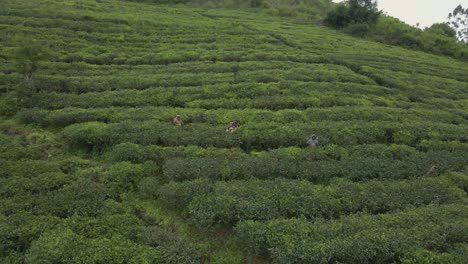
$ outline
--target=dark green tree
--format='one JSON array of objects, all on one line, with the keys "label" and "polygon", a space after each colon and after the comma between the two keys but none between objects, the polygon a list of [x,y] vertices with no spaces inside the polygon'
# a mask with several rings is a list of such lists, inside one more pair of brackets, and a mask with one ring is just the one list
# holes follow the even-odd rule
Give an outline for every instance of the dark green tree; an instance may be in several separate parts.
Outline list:
[{"label": "dark green tree", "polygon": [[351,19],[351,23],[356,24],[363,23],[372,24],[376,23],[381,13],[377,7],[377,1],[373,0],[350,0],[346,2],[348,2],[349,8],[349,15]]},{"label": "dark green tree", "polygon": [[324,23],[328,26],[335,27],[333,28],[341,29],[350,24],[351,20],[349,16],[349,8],[347,4],[345,3],[341,3],[337,5],[335,9],[334,9],[328,13],[326,19],[325,17]]},{"label": "dark green tree", "polygon": [[250,0],[250,7],[254,7],[254,8],[258,7],[262,7],[264,4],[263,0]]},{"label": "dark green tree", "polygon": [[351,25],[359,25],[364,24],[368,27],[375,24],[378,20],[381,14],[377,7],[377,2],[373,0],[348,0],[344,2],[337,5],[335,9],[328,13],[327,17],[325,18],[324,23],[329,26],[339,29],[341,29]]},{"label": "dark green tree", "polygon": [[17,72],[19,74],[23,77],[19,82],[16,91],[18,100],[21,105],[27,106],[31,106],[33,99],[37,92],[36,88],[34,84],[34,77],[39,67],[39,61],[46,59],[46,50],[43,44],[33,39],[21,38],[17,40],[17,46],[15,56]]},{"label": "dark green tree", "polygon": [[453,12],[449,13],[448,17],[450,26],[456,31],[456,35],[459,40],[463,42],[468,43],[468,8],[464,9],[462,5],[458,5],[454,10]]},{"label": "dark green tree", "polygon": [[456,38],[457,34],[457,33],[453,28],[452,29],[448,23],[436,23],[425,29],[425,32],[433,33],[447,36],[451,38]]},{"label": "dark green tree", "polygon": [[16,62],[17,70],[24,78],[28,82],[32,82],[34,75],[34,73],[38,70],[38,66],[39,62],[45,58],[45,50],[42,45],[38,41],[29,39],[20,39],[18,42],[18,46],[16,50]]}]

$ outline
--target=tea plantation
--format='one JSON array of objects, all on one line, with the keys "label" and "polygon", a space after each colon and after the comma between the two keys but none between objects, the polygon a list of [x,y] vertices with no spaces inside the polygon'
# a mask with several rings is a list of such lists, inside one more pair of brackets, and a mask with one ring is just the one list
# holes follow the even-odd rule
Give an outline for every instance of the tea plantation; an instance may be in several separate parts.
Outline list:
[{"label": "tea plantation", "polygon": [[[305,23],[292,17],[279,17],[262,8],[205,9],[183,5],[172,5],[112,0],[0,0],[0,209],[0,263],[382,263],[468,263],[468,63],[453,59],[351,37],[313,22]],[[22,64],[17,52],[32,46],[43,54]],[[240,127],[231,133],[226,131],[231,121],[239,121]],[[306,142],[314,133],[320,142],[311,148]],[[173,120],[176,115],[181,115],[183,125],[174,125]]]}]

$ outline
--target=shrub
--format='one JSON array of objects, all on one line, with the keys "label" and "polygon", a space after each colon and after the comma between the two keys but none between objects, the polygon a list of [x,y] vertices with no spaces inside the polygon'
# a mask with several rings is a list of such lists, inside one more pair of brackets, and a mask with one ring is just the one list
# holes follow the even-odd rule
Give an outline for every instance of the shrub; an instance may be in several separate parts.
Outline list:
[{"label": "shrub", "polygon": [[123,143],[121,144],[115,145],[111,150],[107,152],[107,159],[111,162],[117,162],[126,161],[134,163],[141,163],[147,158],[149,158],[145,155],[145,151],[141,145],[139,145],[131,143]]},{"label": "shrub", "polygon": [[141,179],[137,186],[138,190],[138,192],[148,198],[153,198],[151,199],[157,198],[158,190],[161,185],[161,180],[155,177],[146,177],[142,179]]},{"label": "shrub", "polygon": [[65,217],[74,215],[87,216],[96,216],[101,212],[104,202],[107,198],[107,193],[105,188],[100,184],[98,184],[91,179],[85,178],[87,179],[81,179],[61,189],[49,193],[45,196],[38,199],[39,203],[36,210],[41,214],[51,214],[60,217]]},{"label": "shrub", "polygon": [[448,263],[462,263],[466,260],[461,256],[459,256],[445,252],[436,252],[420,247],[416,247],[411,249],[402,257],[401,262],[403,264],[407,264],[430,263],[439,264]]},{"label": "shrub", "polygon": [[161,254],[162,263],[178,263],[191,264],[202,263],[199,255],[192,246],[188,242],[184,240],[176,233],[169,230],[165,230],[156,226],[152,226],[145,228],[145,235],[143,239],[144,243],[149,246],[156,247]]},{"label": "shrub", "polygon": [[[312,221],[337,218],[341,216],[361,212],[372,214],[386,213],[429,204],[446,204],[457,200],[465,196],[463,192],[452,185],[447,178],[427,178],[419,180],[386,182],[372,181],[361,183],[354,183],[343,180],[337,181],[327,187],[315,185],[307,181],[287,180],[274,180],[264,181],[254,180],[219,182],[214,184],[210,192],[193,195],[193,192],[187,191],[193,197],[186,197],[184,201],[190,198],[190,203],[185,202],[190,219],[199,226],[211,226],[215,225],[232,226],[241,221],[248,220],[257,220],[262,221],[294,217],[304,217]],[[166,188],[177,190],[177,186],[191,187],[188,183],[172,184]]]},{"label": "shrub", "polygon": [[72,125],[64,129],[62,133],[64,139],[69,145],[74,146],[84,147],[88,150],[92,150],[93,148],[100,149],[114,142],[120,135],[109,130],[109,126],[103,123],[93,122],[88,122],[90,123]]},{"label": "shrub", "polygon": [[362,183],[353,183],[348,180],[334,180],[331,185],[327,187],[316,185],[306,181],[280,179],[270,180],[245,180],[222,182],[211,184],[204,180],[189,181],[178,183],[172,182],[163,186],[159,191],[159,198],[163,207],[184,210],[192,222],[201,227],[221,225],[226,226],[233,226],[240,221],[247,220],[258,220],[263,221],[281,218],[304,217],[312,221],[323,219],[330,219],[359,212],[374,214],[393,212],[408,208],[417,207],[429,204],[443,204],[455,201],[465,196],[462,191],[456,188],[447,177],[441,178],[427,178],[397,181],[381,181],[375,180]]},{"label": "shrub", "polygon": [[351,24],[358,24],[362,25],[364,24],[371,25],[376,23],[381,14],[381,11],[378,11],[376,2],[371,0],[349,0],[342,3],[338,4],[335,9],[328,13],[324,21],[328,25],[340,29],[345,27]]},{"label": "shrub", "polygon": [[7,96],[2,96],[0,99],[0,116],[11,116],[15,114],[17,112],[18,108],[16,98],[11,97]]},{"label": "shrub", "polygon": [[32,263],[50,262],[55,263],[135,263],[152,263],[156,262],[160,263],[162,260],[158,250],[147,246],[139,245],[128,240],[117,237],[91,239],[75,234],[71,229],[60,227],[45,233],[37,240],[32,244],[31,249],[26,256],[26,261]]},{"label": "shrub", "polygon": [[[410,248],[421,247],[437,251],[452,247],[467,236],[463,222],[465,216],[466,206],[460,205],[445,205],[441,206],[430,206],[399,213],[373,216],[369,215],[356,215],[345,217],[335,221],[311,223],[303,219],[274,220],[266,222],[245,221],[239,224],[236,229],[238,240],[245,250],[258,254],[268,254],[275,263],[318,263],[327,261],[353,263],[376,263],[399,262]],[[443,233],[440,243],[432,243]]]},{"label": "shrub", "polygon": [[186,207],[195,196],[202,195],[209,192],[212,187],[212,183],[203,179],[199,179],[194,181],[188,181],[183,183],[179,183],[171,182],[163,186],[158,190],[158,194],[159,200],[162,206],[171,209],[181,209]]},{"label": "shrub", "polygon": [[122,194],[136,190],[138,183],[143,179],[144,169],[143,165],[139,164],[133,164],[126,162],[121,162],[112,165],[107,171],[103,173],[101,179],[108,189],[110,193],[113,197],[118,197]]},{"label": "shrub", "polygon": [[361,24],[353,24],[348,26],[343,30],[347,33],[354,36],[359,37],[364,37],[368,34],[370,30],[370,26],[368,24],[364,23],[359,23]]}]

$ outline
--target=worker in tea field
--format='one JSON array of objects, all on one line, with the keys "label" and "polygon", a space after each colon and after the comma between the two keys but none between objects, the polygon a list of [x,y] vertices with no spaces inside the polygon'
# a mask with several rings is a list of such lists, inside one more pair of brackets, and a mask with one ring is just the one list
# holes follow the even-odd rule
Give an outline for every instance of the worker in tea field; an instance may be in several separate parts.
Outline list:
[{"label": "worker in tea field", "polygon": [[437,169],[436,165],[432,165],[428,171],[425,175],[426,176],[437,175]]},{"label": "worker in tea field", "polygon": [[178,126],[181,126],[183,123],[182,117],[181,116],[177,114],[175,118],[173,119],[173,123]]},{"label": "worker in tea field", "polygon": [[319,137],[314,134],[312,135],[311,135],[307,142],[308,146],[312,148],[315,148],[317,145],[319,141]]},{"label": "worker in tea field", "polygon": [[235,132],[240,126],[240,122],[236,121],[232,121],[232,123],[231,121],[227,129],[226,128],[226,132],[230,132],[231,133]]}]

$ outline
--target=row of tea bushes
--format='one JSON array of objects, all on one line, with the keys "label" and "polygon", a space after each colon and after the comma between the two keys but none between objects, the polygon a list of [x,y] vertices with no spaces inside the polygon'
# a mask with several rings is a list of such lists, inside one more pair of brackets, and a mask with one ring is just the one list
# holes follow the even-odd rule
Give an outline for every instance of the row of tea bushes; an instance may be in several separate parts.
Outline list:
[{"label": "row of tea bushes", "polygon": [[68,145],[88,149],[108,147],[119,143],[128,142],[146,145],[155,144],[165,146],[174,146],[195,145],[203,147],[240,147],[245,150],[255,149],[260,150],[291,146],[305,146],[307,138],[312,134],[320,135],[321,145],[335,144],[343,146],[361,144],[389,143],[404,144],[411,146],[416,146],[423,140],[435,139],[445,141],[458,141],[464,144],[467,140],[466,125],[452,125],[437,123],[422,123],[414,122],[410,123],[380,122],[316,122],[312,125],[301,122],[292,122],[287,126],[278,123],[268,122],[246,124],[234,133],[225,133],[225,126],[215,126],[204,123],[193,123],[180,127],[167,122],[151,121],[126,121],[121,123],[109,124],[93,122],[70,125],[63,130],[62,135]]},{"label": "row of tea bushes", "polygon": [[21,110],[17,115],[17,119],[25,123],[34,123],[46,127],[64,127],[72,124],[96,121],[111,123],[120,122],[128,120],[154,120],[171,122],[177,114],[182,116],[184,124],[192,123],[227,124],[233,120],[238,120],[241,124],[263,122],[274,122],[284,124],[295,122],[346,121],[356,120],[363,121],[393,121],[404,122],[410,120],[442,123],[463,124],[468,124],[468,120],[463,117],[463,113],[454,110],[436,112],[424,109],[404,109],[385,107],[371,107],[367,106],[320,108],[310,108],[302,110],[292,109],[287,109],[275,111],[256,109],[211,109],[168,107],[147,107],[130,108],[122,107],[98,108],[65,108],[57,110],[47,110],[35,108]]},{"label": "row of tea bushes", "polygon": [[467,99],[463,96],[463,92],[468,86],[465,82],[451,79],[412,73],[412,74],[396,71],[376,69],[375,68],[363,66],[361,72],[366,75],[377,81],[379,85],[397,88],[405,90],[409,90],[411,89],[416,90],[418,95],[422,98],[429,97],[443,96],[447,98],[458,99]]},{"label": "row of tea bushes", "polygon": [[189,87],[227,83],[231,82],[233,78],[231,73],[199,74],[201,73],[184,73],[175,75],[162,74],[140,75],[137,76],[133,75],[128,76],[120,74],[117,76],[112,75],[108,76],[79,77],[57,76],[51,76],[41,75],[36,78],[36,88],[41,91],[46,92],[73,93],[77,94],[89,92],[99,92],[111,90],[133,89],[142,90],[152,87]]},{"label": "row of tea bushes", "polygon": [[276,263],[328,263],[332,262],[351,263],[392,263],[396,262],[411,263],[423,263],[424,257],[415,255],[414,250],[431,250],[431,254],[437,255],[437,252],[448,252],[441,263],[464,263],[467,259],[464,250],[468,238],[467,211],[467,206],[460,204],[450,205],[432,205],[416,209],[393,214],[375,215],[359,214],[332,221],[312,223],[303,218],[298,219],[274,220],[266,222],[250,221],[241,222],[236,228],[239,241],[245,249],[256,254],[267,255]]},{"label": "row of tea bushes", "polygon": [[5,263],[21,263],[25,261],[33,263],[47,262],[52,263],[169,263],[200,263],[200,258],[191,245],[182,239],[175,232],[156,226],[143,226],[141,220],[133,213],[131,208],[114,203],[108,202],[105,206],[107,210],[112,210],[112,215],[108,212],[94,217],[74,215],[66,219],[50,216],[33,214],[29,212],[21,211],[7,216],[0,214],[0,220],[4,223],[0,231],[0,237],[2,241],[2,252],[0,252],[0,262]]},{"label": "row of tea bushes", "polygon": [[[344,105],[369,105],[394,106],[408,108],[410,103],[409,99],[395,94],[391,97],[392,90],[375,86],[346,83],[331,83],[287,81],[276,83],[232,83],[228,82],[215,85],[188,87],[155,87],[143,90],[129,89],[114,91],[95,92],[80,94],[58,93],[38,93],[35,106],[46,109],[57,109],[68,107],[99,108],[113,106],[181,106],[200,107],[200,105],[205,104],[204,108],[266,108],[270,109],[295,108],[303,109],[307,107],[320,106],[326,107]],[[225,93],[229,93],[232,98],[221,100],[217,105],[215,99],[221,99]],[[338,92],[344,93],[348,97],[338,96]],[[362,97],[361,92],[369,93],[366,97]],[[387,95],[388,99],[383,99],[381,95]],[[281,98],[289,102],[281,103]],[[270,103],[264,100],[275,100]],[[292,105],[297,102],[297,106]]]},{"label": "row of tea bushes", "polygon": [[108,150],[104,155],[105,159],[112,163],[123,162],[129,162],[142,164],[151,163],[154,171],[165,181],[180,181],[207,178],[213,180],[220,180],[243,179],[253,177],[261,179],[269,179],[278,177],[306,179],[316,182],[326,182],[335,177],[343,177],[358,181],[376,178],[387,179],[396,179],[437,175],[450,170],[457,170],[463,167],[467,160],[466,152],[468,146],[464,144],[433,141],[424,141],[424,152],[419,152],[415,148],[404,145],[359,145],[343,147],[332,145],[328,145],[313,149],[307,148],[291,147],[265,151],[246,153],[241,148],[205,148],[194,146],[163,147],[155,145],[146,146],[129,143],[118,144]]},{"label": "row of tea bushes", "polygon": [[199,226],[235,226],[239,221],[252,220],[263,221],[296,217],[304,217],[312,221],[316,221],[320,219],[333,219],[359,212],[374,214],[393,212],[409,208],[418,207],[429,204],[444,204],[451,203],[466,197],[466,193],[455,186],[453,182],[447,177],[438,177],[396,181],[378,181],[374,180],[362,183],[354,183],[347,180],[335,180],[326,186],[314,184],[308,181],[288,180],[279,178],[272,180],[251,180],[220,182],[211,183],[206,180],[198,180],[180,183],[173,182],[163,186],[158,191],[159,202],[167,208],[182,210],[193,223]]},{"label": "row of tea bushes", "polygon": [[341,177],[356,181],[361,181],[371,179],[385,179],[389,180],[402,179],[427,175],[437,175],[446,171],[462,169],[468,160],[468,156],[465,151],[435,151],[411,156],[404,160],[397,160],[390,158],[380,158],[353,156],[339,161],[335,160],[308,161],[295,158],[286,158],[280,159],[272,155],[263,157],[237,158],[176,158],[166,161],[162,169],[164,179],[174,181],[182,181],[203,178],[214,180],[226,180],[255,178],[260,179],[269,179],[280,177],[295,179],[304,179],[314,182],[328,182],[331,178]]},{"label": "row of tea bushes", "polygon": [[[349,146],[345,147],[332,144],[313,149],[313,148],[288,147],[284,148],[273,149],[265,151],[253,151],[248,153],[239,148],[216,148],[212,147],[204,148],[196,146],[186,146],[166,147],[155,145],[140,145],[132,143],[122,143],[114,146],[107,151],[104,155],[107,161],[113,163],[125,161],[135,163],[143,163],[146,161],[155,161],[162,164],[165,161],[176,158],[204,158],[227,159],[232,160],[239,159],[262,158],[271,158],[279,160],[311,161],[328,160],[343,160],[351,156],[355,156],[382,159],[403,160],[413,157],[418,154],[417,148],[394,144],[388,145],[382,144]],[[450,148],[444,150],[465,150],[468,146],[463,145],[455,145]],[[441,151],[445,148],[439,148],[435,150]]]},{"label": "row of tea bushes", "polygon": [[208,61],[179,63],[159,66],[155,65],[98,65],[81,62],[70,63],[58,62],[43,62],[41,69],[41,73],[45,75],[78,76],[85,76],[89,77],[96,76],[106,76],[124,73],[129,76],[137,74],[147,75],[150,74],[166,74],[170,75],[186,73],[231,73],[257,70],[262,69],[267,70],[280,69],[289,70],[295,67],[314,67],[315,64],[281,60],[269,60],[267,61],[257,60],[232,63],[233,62],[214,62]]},{"label": "row of tea bushes", "polygon": [[38,90],[46,92],[70,92],[74,93],[97,92],[109,90],[132,89],[145,89],[151,87],[191,87],[205,85],[228,83],[270,83],[282,81],[325,82],[340,82],[362,84],[375,84],[372,80],[357,74],[346,68],[338,65],[316,64],[305,65],[301,64],[291,69],[255,69],[243,71],[239,70],[235,72],[205,73],[180,72],[172,73],[160,73],[144,74],[139,73],[137,77],[134,75],[115,75],[83,76],[75,77],[55,75],[40,75],[36,77],[35,83]]},{"label": "row of tea bushes", "polygon": [[41,151],[43,147],[39,145],[33,144],[27,144],[22,140],[18,138],[10,136],[5,135],[0,133],[0,159],[5,160],[10,160],[33,159],[39,159],[41,156]]},{"label": "row of tea bushes", "polygon": [[[143,90],[128,89],[113,91],[95,92],[80,94],[56,93],[40,93],[35,96],[34,106],[45,109],[59,109],[69,107],[96,108],[124,106],[129,107],[156,106],[164,106],[215,109],[239,109],[252,108],[276,110],[287,109],[304,109],[316,107],[324,108],[345,106],[390,107],[408,109],[412,108],[437,110],[441,107],[454,111],[463,112],[459,109],[464,109],[463,101],[456,101],[434,95],[434,97],[427,97],[423,100],[414,100],[411,94],[394,92],[390,89],[373,86],[348,83],[337,83],[295,82],[265,83],[242,83],[236,84],[226,83],[215,85],[188,87],[155,87]],[[224,93],[229,93],[231,98],[221,98]],[[366,96],[361,95],[366,92]]]}]

